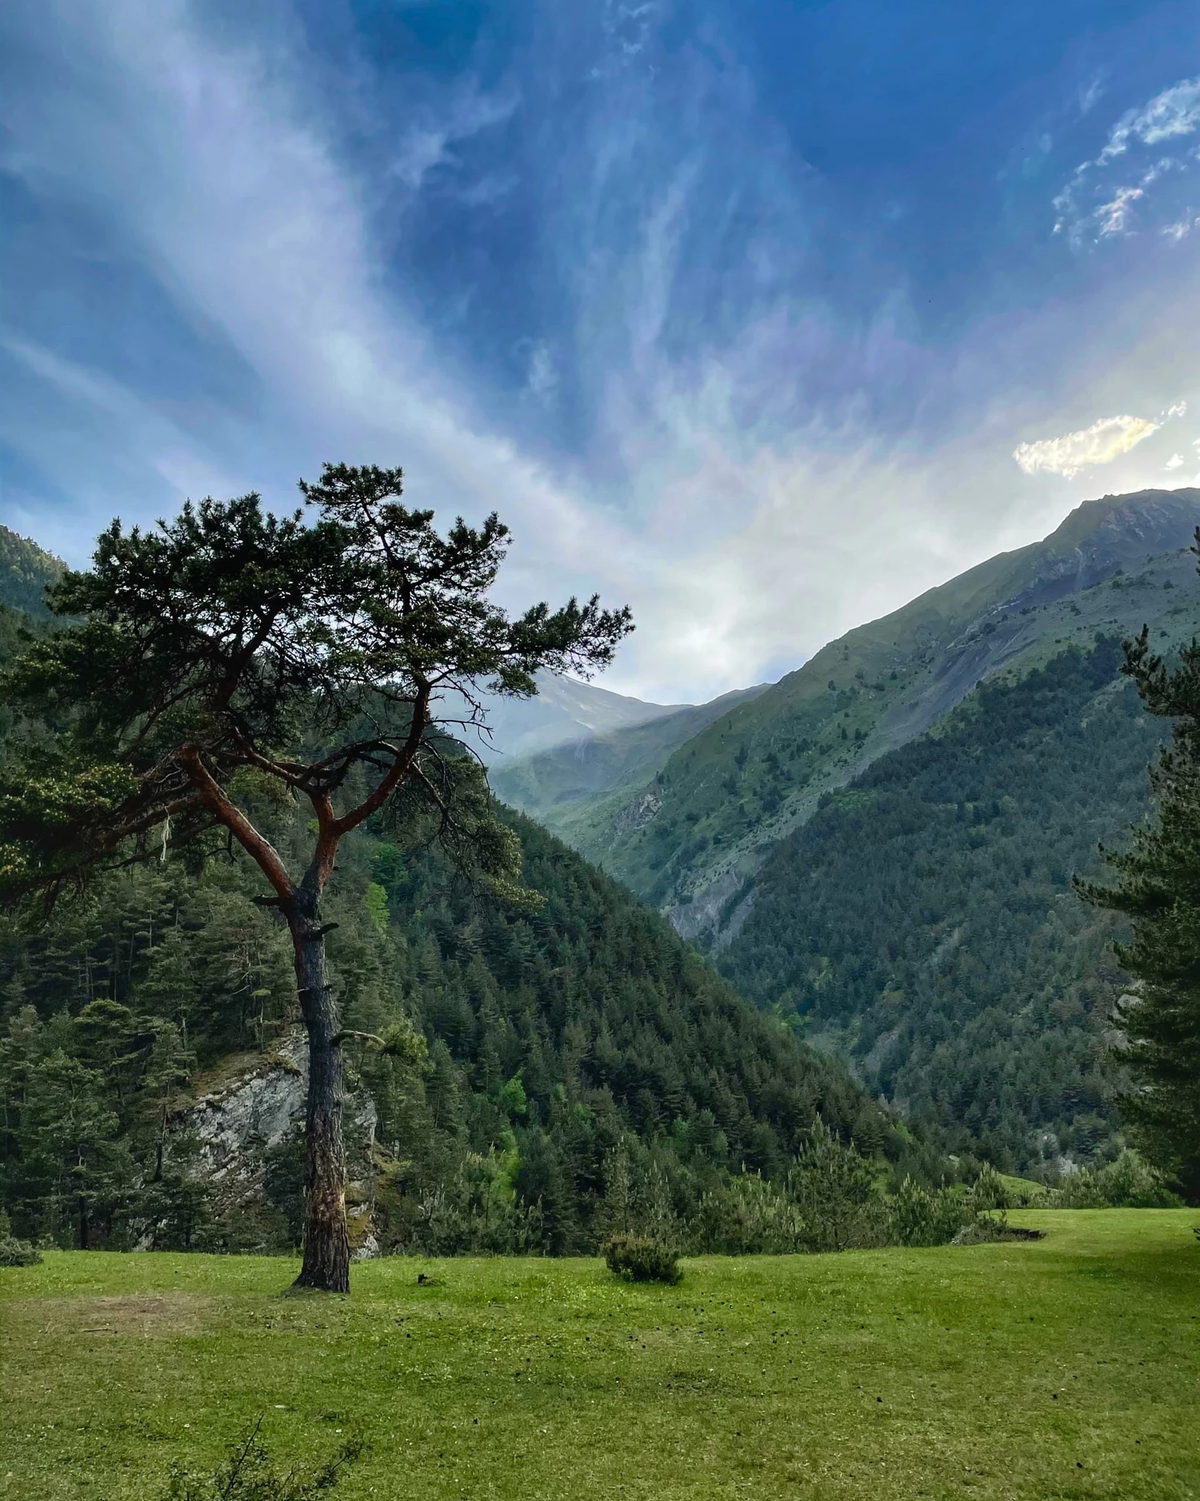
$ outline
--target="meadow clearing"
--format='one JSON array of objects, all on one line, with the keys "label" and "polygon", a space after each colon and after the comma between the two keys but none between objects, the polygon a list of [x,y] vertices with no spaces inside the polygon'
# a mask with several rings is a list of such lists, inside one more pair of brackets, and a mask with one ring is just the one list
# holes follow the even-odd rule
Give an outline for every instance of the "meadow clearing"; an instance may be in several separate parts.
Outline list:
[{"label": "meadow clearing", "polygon": [[162,1254],[48,1253],[42,1266],[0,1270],[0,1499],[150,1501],[164,1494],[171,1460],[210,1470],[255,1419],[273,1454],[301,1460],[327,1453],[356,1427],[372,1444],[338,1488],[337,1497],[528,1501],[723,1501],[732,1497],[845,1498],[1184,1498],[1200,1495],[1200,1253],[1193,1210],[1020,1211],[1013,1221],[1047,1231],[1044,1241],[796,1257],[688,1260],[679,1287],[623,1285],[598,1260],[385,1260],[355,1266],[352,1297],[279,1296],[295,1271],[287,1259]]}]

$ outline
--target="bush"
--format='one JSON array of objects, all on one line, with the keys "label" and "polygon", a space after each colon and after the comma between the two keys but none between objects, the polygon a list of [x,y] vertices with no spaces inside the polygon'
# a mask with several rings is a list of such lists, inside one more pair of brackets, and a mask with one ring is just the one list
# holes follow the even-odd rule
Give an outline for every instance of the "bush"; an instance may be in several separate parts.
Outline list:
[{"label": "bush", "polygon": [[877,1166],[851,1146],[846,1146],[818,1119],[802,1154],[787,1175],[787,1192],[804,1222],[805,1249],[816,1252],[876,1247],[889,1243],[891,1226],[887,1203],[876,1182]]},{"label": "bush", "polygon": [[1180,1206],[1181,1200],[1167,1188],[1162,1176],[1133,1151],[1126,1148],[1115,1161],[1096,1171],[1084,1168],[1067,1179],[1052,1197],[1052,1202],[1059,1207],[1074,1208],[1162,1208]]},{"label": "bush", "polygon": [[246,1436],[235,1444],[227,1459],[213,1473],[197,1476],[177,1465],[172,1465],[170,1482],[163,1501],[313,1501],[336,1487],[344,1475],[346,1468],[362,1455],[368,1447],[364,1439],[357,1436],[349,1439],[327,1460],[307,1472],[293,1466],[283,1471],[276,1468],[259,1436],[262,1422],[261,1417]]},{"label": "bush", "polygon": [[690,1227],[690,1244],[697,1254],[715,1253],[729,1255],[766,1254],[793,1254],[807,1249],[806,1228],[799,1211],[782,1186],[766,1181],[758,1173],[743,1173],[706,1191],[702,1197],[697,1214]]},{"label": "bush", "polygon": [[604,1245],[605,1260],[612,1273],[634,1282],[656,1282],[673,1285],[679,1282],[682,1276],[675,1252],[664,1244],[651,1238],[632,1234],[617,1234],[610,1237]]},{"label": "bush", "polygon": [[891,1224],[891,1238],[894,1243],[906,1246],[936,1246],[951,1242],[971,1217],[971,1211],[956,1188],[943,1188],[931,1192],[908,1176],[890,1202]]},{"label": "bush", "polygon": [[981,1213],[993,1210],[1005,1211],[1010,1205],[1010,1195],[1002,1177],[991,1164],[985,1163],[979,1175],[970,1190],[970,1204],[975,1211]]},{"label": "bush", "polygon": [[34,1265],[43,1261],[39,1251],[27,1241],[19,1240],[9,1235],[0,1237],[0,1267],[13,1267]]},{"label": "bush", "polygon": [[962,1228],[950,1243],[957,1246],[1003,1242],[1041,1240],[1046,1236],[1044,1231],[1009,1225],[1006,1212],[1002,1211],[998,1215],[980,1214]]}]

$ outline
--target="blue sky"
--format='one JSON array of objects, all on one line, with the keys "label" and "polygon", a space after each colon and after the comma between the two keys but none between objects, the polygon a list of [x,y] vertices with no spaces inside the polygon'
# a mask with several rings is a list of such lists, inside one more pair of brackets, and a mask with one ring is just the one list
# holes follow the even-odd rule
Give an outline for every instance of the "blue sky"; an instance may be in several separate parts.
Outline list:
[{"label": "blue sky", "polygon": [[325,458],[405,465],[411,501],[474,517],[496,507],[516,533],[504,592],[511,603],[593,589],[633,605],[640,626],[607,686],[670,700],[700,698],[793,668],[824,641],[1001,549],[1041,536],[1084,497],[1148,486],[1189,484],[1199,475],[1200,11],[1194,4],[837,0],[832,3],[408,0],[9,0],[0,19],[0,520],[80,563],[108,518],[150,521],[191,496],[260,490],[282,508]]}]

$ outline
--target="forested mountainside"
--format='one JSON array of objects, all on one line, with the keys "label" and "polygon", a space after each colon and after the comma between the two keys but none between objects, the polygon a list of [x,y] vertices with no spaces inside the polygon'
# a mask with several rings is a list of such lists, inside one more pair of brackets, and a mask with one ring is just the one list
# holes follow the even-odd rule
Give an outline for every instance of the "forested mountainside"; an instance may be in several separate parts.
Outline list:
[{"label": "forested mountainside", "polygon": [[1176,490],[1107,498],[1082,504],[1047,540],[1000,556],[830,644],[799,670],[731,712],[675,750],[657,776],[619,797],[581,803],[555,823],[564,838],[670,916],[679,931],[707,942],[724,940],[738,913],[737,896],[774,845],[813,814],[823,792],[845,784],[878,757],[912,740],[944,717],[981,679],[1007,665],[1033,666],[1070,641],[1090,644],[1097,629],[1116,634],[1137,630],[1144,621],[1176,625],[1172,611],[1191,608],[1197,587],[1186,548],[1200,519],[1200,490]]},{"label": "forested mountainside", "polygon": [[[558,1251],[594,1245],[605,1153],[622,1142],[655,1158],[679,1199],[695,1201],[722,1168],[779,1171],[801,1147],[818,1111],[835,1130],[869,1148],[901,1149],[890,1122],[837,1063],[801,1046],[789,1031],[742,1000],[662,920],[547,834],[521,819],[527,881],[546,898],[541,910],[523,915],[481,898],[430,852],[408,852],[367,836],[348,843],[329,913],[331,974],[350,1028],[377,1033],[411,1025],[427,1039],[428,1062],[406,1064],[362,1049],[352,1083],[373,1098],[385,1234],[401,1240],[430,1205],[466,1218],[481,1195],[491,1196],[515,1242]],[[270,1053],[294,1019],[294,984],[286,934],[250,901],[261,882],[236,858],[196,877],[172,860],[110,876],[89,898],[64,905],[47,929],[1,933],[0,1199],[21,1234],[57,1233],[85,1196],[93,1242],[122,1234],[150,1200],[158,1216],[188,1224],[200,1186],[187,1169],[190,1145],[171,1132],[191,1101],[211,1091],[250,1052]],[[209,1232],[253,1244],[298,1224],[300,1173],[297,1140],[290,1136],[264,1163],[268,1193],[260,1215]],[[165,1141],[167,1172],[155,1167]],[[521,1219],[539,1205],[535,1228]]]},{"label": "forested mountainside", "polygon": [[1120,643],[1110,635],[1086,650],[1072,645],[1032,672],[987,680],[936,731],[882,757],[845,788],[826,794],[813,817],[774,850],[754,881],[745,924],[719,960],[722,970],[762,1005],[799,1019],[808,1038],[851,1057],[866,1082],[914,1118],[940,1123],[958,1141],[1010,1170],[1028,1171],[1063,1154],[1080,1161],[1108,1147],[1116,1128],[1113,1073],[1101,1064],[1114,1039],[1110,1014],[1123,982],[1108,947],[1117,928],[1111,916],[1086,905],[1073,893],[1071,875],[1100,869],[1097,842],[1116,844],[1147,807],[1147,767],[1164,735],[1164,724],[1144,714],[1133,685],[1119,675]]},{"label": "forested mountainside", "polygon": [[[545,900],[535,911],[504,904],[465,883],[434,850],[401,848],[365,830],[344,842],[326,914],[332,979],[349,1028],[401,1039],[389,1053],[361,1046],[350,1061],[356,1120],[375,1124],[355,1145],[360,1188],[372,1201],[371,1229],[385,1244],[563,1251],[593,1247],[601,1227],[603,1190],[616,1150],[631,1180],[686,1215],[741,1169],[781,1172],[821,1119],[844,1139],[920,1169],[920,1150],[845,1072],[742,999],[661,918],[534,824],[509,814],[523,846],[526,883]],[[80,1244],[129,1244],[152,1223],[157,1245],[288,1246],[298,1233],[302,1174],[297,1120],[255,1137],[256,1122],[301,1064],[294,1050],[296,1011],[290,943],[277,918],[252,904],[262,876],[237,854],[197,872],[166,847],[161,860],[109,874],[85,896],[63,898],[47,925],[0,921],[0,1203],[18,1234]],[[212,1171],[210,1124],[227,1109],[230,1081],[252,1079],[258,1065],[272,1076],[238,1095],[251,1120],[225,1184]],[[296,864],[307,830],[298,810],[277,804],[255,809],[279,849]],[[229,1185],[251,1179],[256,1194],[231,1198]],[[290,1085],[297,1115],[303,1093]]]},{"label": "forested mountainside", "polygon": [[0,605],[39,617],[46,616],[45,588],[62,574],[63,566],[61,562],[29,540],[0,525]]}]

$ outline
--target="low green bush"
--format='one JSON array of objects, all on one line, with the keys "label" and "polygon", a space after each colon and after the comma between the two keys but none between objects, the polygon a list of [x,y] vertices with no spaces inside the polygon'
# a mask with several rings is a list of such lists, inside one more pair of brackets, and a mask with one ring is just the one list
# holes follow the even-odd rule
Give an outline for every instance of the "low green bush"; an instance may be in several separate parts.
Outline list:
[{"label": "low green bush", "polygon": [[656,1282],[673,1285],[681,1280],[682,1274],[675,1252],[663,1243],[648,1237],[631,1234],[615,1234],[606,1241],[603,1249],[607,1265],[613,1273],[633,1282]]},{"label": "low green bush", "polygon": [[929,1190],[908,1177],[890,1200],[891,1243],[908,1246],[935,1246],[949,1243],[972,1218],[972,1210],[961,1191],[954,1187]]},{"label": "low green bush", "polygon": [[277,1468],[260,1436],[261,1417],[244,1438],[236,1443],[227,1458],[214,1472],[198,1476],[177,1465],[172,1465],[169,1485],[163,1501],[313,1501],[335,1488],[350,1465],[364,1453],[368,1446],[363,1438],[356,1436],[345,1441],[330,1458],[310,1469],[295,1467]]},{"label": "low green bush", "polygon": [[8,1235],[0,1238],[0,1267],[13,1267],[35,1265],[42,1261],[41,1253],[28,1242]]},{"label": "low green bush", "polygon": [[1162,1175],[1131,1149],[1125,1149],[1115,1161],[1097,1170],[1081,1169],[1063,1182],[1050,1199],[1057,1208],[1164,1208],[1180,1206],[1182,1201],[1167,1187]]}]

